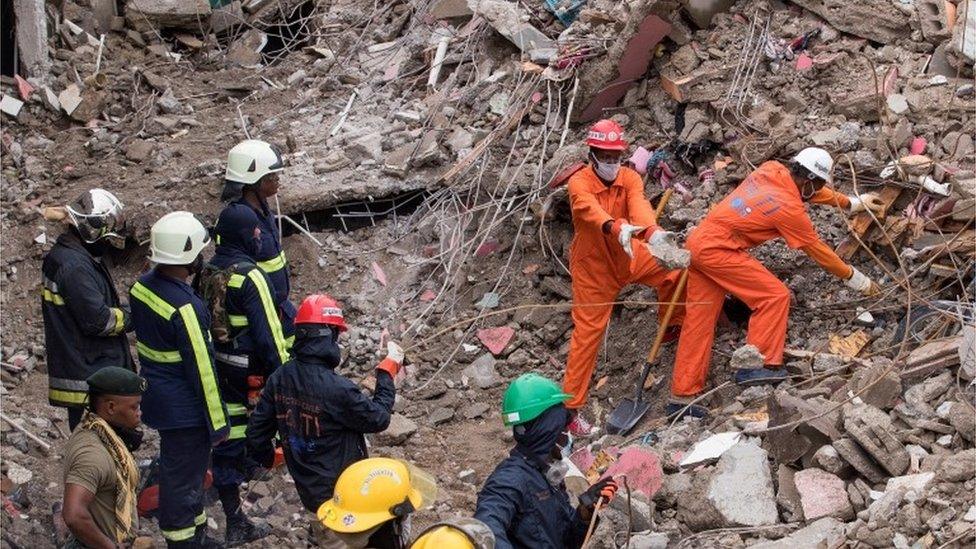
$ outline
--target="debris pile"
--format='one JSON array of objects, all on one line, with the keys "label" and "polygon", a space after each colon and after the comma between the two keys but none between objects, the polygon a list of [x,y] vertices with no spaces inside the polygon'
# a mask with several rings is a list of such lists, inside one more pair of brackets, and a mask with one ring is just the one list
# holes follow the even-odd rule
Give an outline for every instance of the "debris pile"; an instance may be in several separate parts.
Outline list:
[{"label": "debris pile", "polygon": [[[660,223],[679,234],[692,226],[756,165],[818,144],[836,155],[835,187],[846,193],[877,191],[887,206],[883,217],[810,207],[819,232],[842,256],[883,285],[882,299],[860,299],[813,264],[776,243],[754,252],[795,293],[787,350],[791,380],[775,389],[739,389],[728,382],[729,370],[755,363],[754,349],[740,349],[749,309],[730,299],[716,344],[707,398],[713,420],[663,421],[670,369],[655,370],[647,386],[655,406],[630,437],[606,436],[574,454],[578,482],[610,472],[628,480],[596,530],[598,546],[687,547],[712,546],[801,547],[844,542],[857,547],[965,547],[974,541],[974,438],[976,195],[976,94],[972,82],[976,45],[976,8],[971,1],[611,1],[518,3],[499,0],[388,2],[129,0],[118,14],[112,1],[70,0],[28,13],[31,2],[16,2],[21,74],[0,77],[2,117],[3,340],[0,379],[4,401],[3,538],[16,544],[58,536],[59,453],[68,432],[60,410],[45,405],[46,368],[39,310],[40,259],[60,230],[42,208],[64,204],[84,189],[102,185],[121,196],[134,234],[126,251],[109,258],[120,290],[143,270],[149,225],[167,211],[187,208],[212,223],[218,210],[225,152],[248,136],[275,142],[288,154],[279,204],[295,299],[324,289],[343,301],[351,327],[343,339],[344,373],[369,380],[386,338],[403,342],[410,364],[389,430],[371,438],[372,454],[407,458],[438,472],[444,498],[414,528],[473,510],[477,489],[512,442],[497,416],[505,383],[529,369],[560,378],[571,332],[568,251],[572,233],[564,181],[586,152],[579,144],[589,120],[610,116],[625,126],[649,199],[672,196]],[[591,410],[600,421],[630,390],[654,334],[655,296],[636,286],[622,292],[601,351]],[[244,510],[273,526],[276,545],[301,545],[308,537],[305,517],[288,478],[252,482]],[[138,459],[152,458],[159,446],[151,433]],[[143,520],[142,534],[159,536],[153,521]],[[667,347],[659,364],[670,365],[674,347]]]}]

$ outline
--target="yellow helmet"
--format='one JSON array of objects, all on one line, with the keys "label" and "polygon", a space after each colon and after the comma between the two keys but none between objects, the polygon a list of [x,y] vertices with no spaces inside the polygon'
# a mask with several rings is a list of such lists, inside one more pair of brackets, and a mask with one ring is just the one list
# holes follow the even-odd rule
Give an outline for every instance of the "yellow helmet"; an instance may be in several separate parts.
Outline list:
[{"label": "yellow helmet", "polygon": [[489,527],[477,519],[469,518],[457,518],[449,521],[436,524],[425,530],[413,543],[409,549],[493,549],[495,544],[494,536]]},{"label": "yellow helmet", "polygon": [[321,505],[316,515],[325,527],[339,533],[355,533],[367,530],[390,520],[405,517],[423,505],[432,503],[436,496],[436,482],[425,472],[399,460],[387,458],[370,458],[350,464],[340,475],[336,483],[333,497]]}]

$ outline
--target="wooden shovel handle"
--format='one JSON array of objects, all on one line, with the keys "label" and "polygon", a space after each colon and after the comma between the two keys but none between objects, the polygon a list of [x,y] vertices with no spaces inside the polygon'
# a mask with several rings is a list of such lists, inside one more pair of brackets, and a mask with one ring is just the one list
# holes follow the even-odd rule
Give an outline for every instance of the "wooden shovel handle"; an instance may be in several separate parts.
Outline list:
[{"label": "wooden shovel handle", "polygon": [[650,364],[656,360],[668,323],[672,316],[678,301],[680,300],[687,281],[688,273],[688,269],[684,269],[681,274],[674,292],[665,312],[664,316],[660,321],[655,340],[646,361]]},{"label": "wooden shovel handle", "polygon": [[657,206],[655,210],[655,217],[659,220],[674,191],[674,188],[667,188],[662,195],[658,202]]}]

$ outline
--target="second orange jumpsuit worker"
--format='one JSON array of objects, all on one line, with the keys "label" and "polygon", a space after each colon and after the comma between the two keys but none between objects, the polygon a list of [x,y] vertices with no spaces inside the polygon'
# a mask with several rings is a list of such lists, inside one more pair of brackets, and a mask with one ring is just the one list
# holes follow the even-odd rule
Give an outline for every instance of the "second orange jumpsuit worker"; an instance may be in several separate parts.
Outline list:
[{"label": "second orange jumpsuit worker", "polygon": [[[684,265],[660,265],[646,245],[634,245],[635,238],[647,241],[659,249],[669,246],[673,235],[662,230],[657,224],[654,211],[644,194],[642,178],[637,172],[620,164],[620,158],[627,145],[623,138],[623,129],[612,120],[601,120],[590,129],[586,143],[590,148],[589,165],[579,170],[568,181],[568,191],[574,227],[574,236],[570,251],[570,267],[573,297],[572,318],[574,325],[563,386],[566,393],[574,395],[565,405],[575,414],[569,428],[573,436],[591,436],[595,430],[578,411],[585,403],[600,344],[612,311],[612,305],[622,288],[628,284],[637,283],[657,289],[659,301],[669,301],[680,273],[669,269]],[[683,316],[683,309],[677,309],[668,326],[675,333]]]},{"label": "second orange jumpsuit worker", "polygon": [[667,415],[681,414],[702,417],[708,412],[701,406],[686,406],[704,390],[716,325],[726,293],[734,295],[752,309],[746,342],[757,347],[764,357],[766,367],[758,370],[738,370],[734,380],[741,385],[774,382],[786,378],[782,367],[790,304],[790,290],[747,251],[780,236],[789,247],[801,250],[827,271],[846,281],[847,285],[865,295],[875,295],[879,289],[869,278],[843,260],[820,239],[806,211],[805,202],[836,205],[853,213],[867,209],[878,211],[884,207],[877,196],[869,193],[858,197],[848,197],[823,186],[829,182],[834,161],[824,149],[808,148],[796,155],[788,167],[777,161],[764,162],[731,193],[712,209],[698,227],[689,234],[686,245],[692,256],[687,285],[687,310],[676,354],[672,386],[672,399],[667,408]]}]

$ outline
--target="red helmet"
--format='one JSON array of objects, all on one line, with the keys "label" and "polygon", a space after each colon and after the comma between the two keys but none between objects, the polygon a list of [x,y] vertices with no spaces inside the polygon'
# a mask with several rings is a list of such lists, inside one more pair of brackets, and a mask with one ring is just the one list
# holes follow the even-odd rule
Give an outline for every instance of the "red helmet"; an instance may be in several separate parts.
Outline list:
[{"label": "red helmet", "polygon": [[339,329],[340,332],[348,330],[344,320],[342,309],[338,302],[330,296],[326,294],[313,294],[306,298],[301,304],[297,312],[295,320],[295,325],[308,324],[323,324],[333,326]]},{"label": "red helmet", "polygon": [[586,144],[590,147],[599,149],[624,151],[629,146],[623,138],[623,128],[617,123],[612,120],[605,119],[597,122],[590,128],[587,135]]}]

